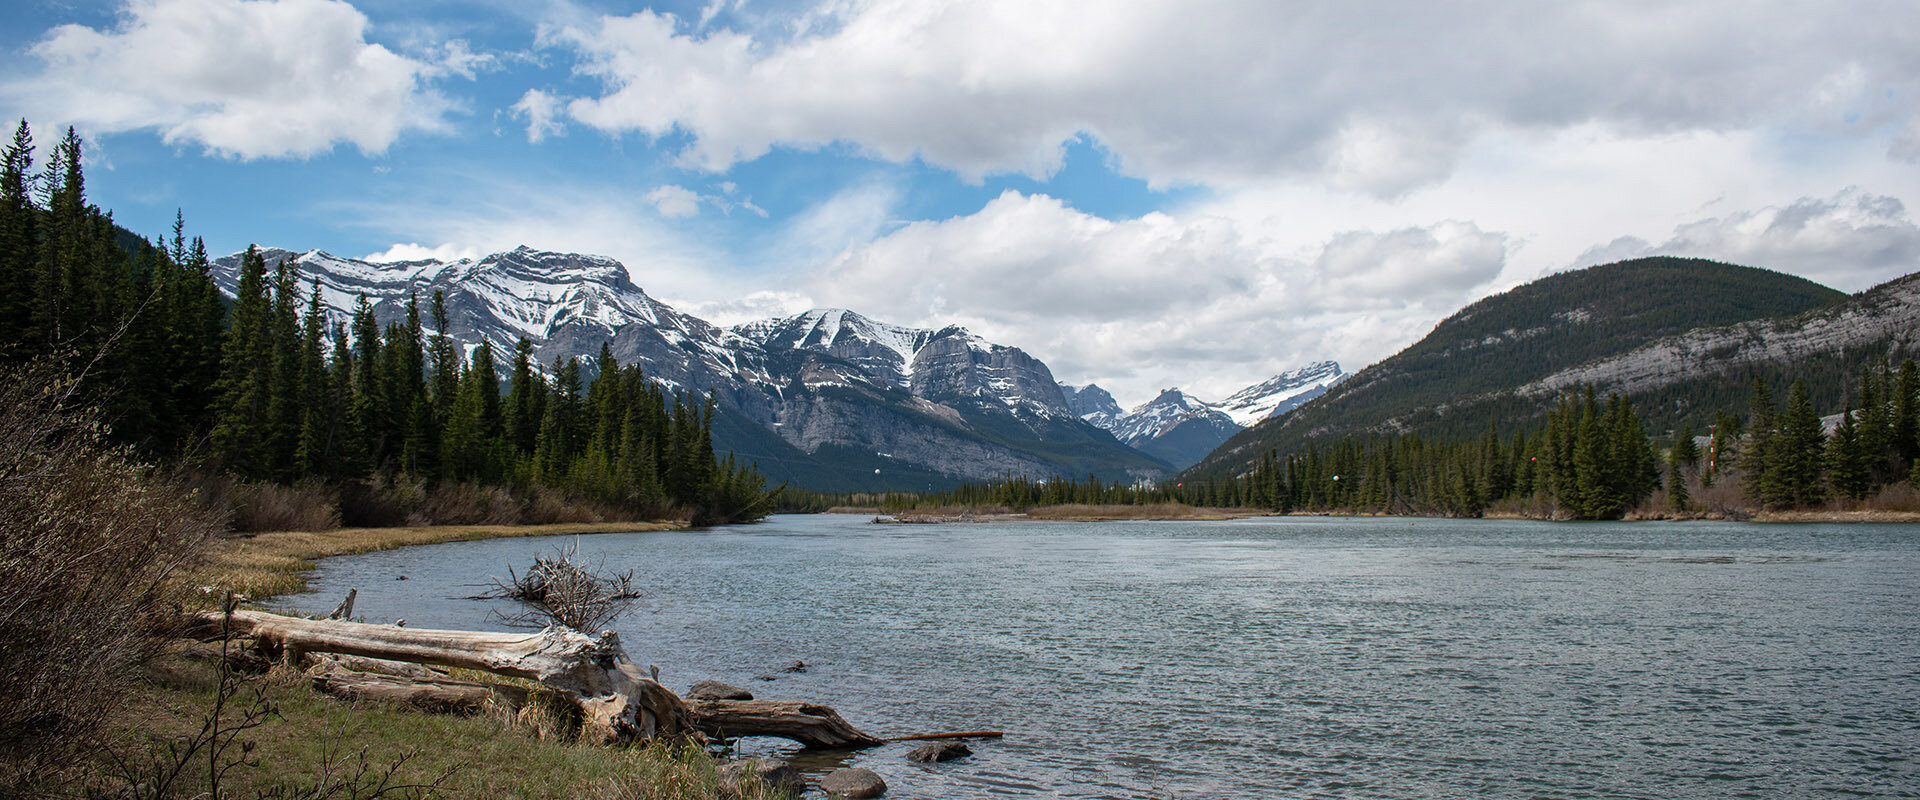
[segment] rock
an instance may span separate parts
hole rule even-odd
[[[753,694],[748,690],[722,682],[713,680],[703,680],[692,685],[685,696],[689,700],[754,700]]]
[[[717,769],[716,782],[721,798],[741,798],[749,795],[749,783],[756,778],[767,787],[779,791],[790,791],[796,795],[805,791],[804,779],[796,769],[783,761],[767,759],[750,759],[726,764]]]
[[[907,760],[923,763],[943,762],[971,755],[972,751],[963,743],[951,741],[926,744],[914,749],[907,754]]]
[[[820,781],[819,788],[832,797],[853,800],[864,800],[882,795],[888,790],[885,781],[877,774],[870,770],[862,768],[841,768],[827,775]]]

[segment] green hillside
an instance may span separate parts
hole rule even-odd
[[[1579,364],[1624,353],[1661,338],[1695,329],[1798,314],[1845,299],[1846,294],[1798,277],[1767,270],[1698,259],[1659,257],[1620,262],[1552,275],[1475,302],[1438,324],[1429,335],[1393,356],[1367,368],[1296,411],[1237,434],[1186,473],[1190,476],[1235,474],[1249,468],[1264,452],[1293,452],[1309,441],[1372,431],[1409,431],[1442,438],[1467,438],[1483,433],[1490,418],[1509,429],[1539,422],[1552,400],[1511,396],[1509,390]],[[1648,421],[1658,432],[1667,422],[1655,413]]]

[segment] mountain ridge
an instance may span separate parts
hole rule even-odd
[[[404,320],[409,295],[424,307],[435,290],[442,293],[450,337],[471,348],[487,340],[501,365],[524,335],[542,366],[572,357],[590,361],[604,344],[622,364],[640,363],[649,377],[675,390],[717,400],[716,445],[755,460],[774,478],[817,489],[919,488],[1011,476],[1096,475],[1129,482],[1165,476],[1171,466],[1132,449],[1072,413],[1046,365],[1018,348],[992,343],[958,326],[929,330],[893,325],[835,308],[722,328],[649,297],[612,258],[520,248],[474,259],[377,264],[312,250],[261,249],[273,269],[290,261],[304,293],[319,285],[325,313],[336,322],[348,320],[363,293],[379,324]],[[215,282],[231,297],[240,259],[238,253],[214,261]]]
[[[1533,423],[1551,402],[1553,391],[1524,395],[1515,390],[1578,365],[1620,356],[1662,339],[1698,329],[1790,317],[1842,302],[1849,296],[1795,275],[1701,259],[1654,256],[1557,273],[1473,302],[1437,324],[1431,333],[1396,354],[1365,369],[1287,415],[1240,432],[1183,474],[1189,478],[1239,473],[1267,452],[1294,452],[1311,441],[1324,441],[1344,436],[1409,432],[1456,437],[1480,435],[1492,419],[1507,431]],[[1703,416],[1705,401],[1724,402],[1718,389],[1712,397],[1656,397],[1669,405],[1646,409],[1650,423],[1667,424]]]

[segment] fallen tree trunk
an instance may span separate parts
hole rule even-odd
[[[438,678],[408,677],[356,671],[333,665],[323,665],[307,672],[315,690],[349,701],[373,700],[403,704],[430,711],[466,715],[478,714],[492,702],[510,708],[518,708],[526,703],[528,692],[522,687]]]
[[[238,609],[225,617],[219,612],[204,612],[197,620],[199,629],[251,637],[265,654],[297,663],[303,654],[326,653],[480,671],[536,681],[558,691],[578,705],[582,713],[582,737],[605,744],[724,730],[728,736],[771,736],[790,739],[812,748],[866,747],[883,741],[856,730],[829,707],[814,704],[766,701],[714,701],[691,705],[630,663],[616,635],[609,630],[596,637],[555,626],[530,634],[435,630],[294,617]],[[436,692],[447,692],[451,701],[472,693],[440,678],[337,678],[332,685],[367,696],[383,693],[394,699],[430,698]],[[413,694],[399,685],[404,682],[426,687]]]
[[[879,745],[885,742],[856,729],[829,706],[801,702],[760,700],[715,700],[690,701],[687,705],[694,726],[705,733],[722,738],[745,736],[773,736],[805,743],[809,746],[832,749],[864,748]]]

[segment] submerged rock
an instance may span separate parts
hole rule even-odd
[[[777,790],[787,790],[797,794],[804,792],[805,784],[801,774],[794,768],[783,761],[767,759],[750,759],[726,764],[717,769],[716,782],[721,798],[737,798],[747,796],[750,783],[756,779],[767,787]]]
[[[686,695],[686,699],[697,700],[754,700],[753,694],[746,689],[722,682],[713,680],[702,680],[692,685]]]
[[[888,790],[885,781],[877,774],[865,768],[841,768],[827,775],[819,782],[820,789],[832,797],[853,800],[864,800],[882,795]]]
[[[943,762],[968,756],[972,754],[971,749],[961,742],[949,741],[928,744],[915,748],[907,754],[907,760],[923,763]]]

